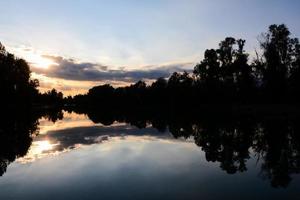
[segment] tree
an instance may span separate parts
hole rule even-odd
[[[295,40],[290,37],[291,34],[288,28],[283,24],[279,25],[271,25],[267,33],[263,34],[262,41],[260,41],[260,45],[263,51],[263,58],[264,60],[262,74],[263,72],[263,79],[265,92],[268,100],[282,101],[286,96],[287,86],[287,82],[290,68],[291,68],[295,46]]]
[[[229,82],[227,83],[233,84],[235,79],[234,78],[235,68],[234,70],[233,63],[234,55],[235,53],[234,46],[236,43],[236,39],[231,37],[227,37],[227,38],[219,44],[219,49],[217,49],[218,57],[218,59],[220,63],[220,67],[221,79],[225,82]]]
[[[299,102],[300,98],[300,46],[299,41],[296,37],[294,40],[293,38],[293,44],[294,46],[293,53],[294,51],[291,67],[289,81],[289,85],[291,96],[295,102]]]
[[[0,90],[2,94],[2,102],[12,104],[28,104],[32,102],[34,97],[36,96],[38,92],[36,88],[38,87],[38,80],[31,80],[30,76],[31,72],[28,64],[25,60],[17,58],[12,54],[8,53],[3,45],[0,42]]]
[[[103,85],[94,87],[89,90],[87,95],[89,99],[89,102],[95,104],[99,104],[104,105],[112,103],[113,97],[114,89],[111,85],[107,84]]]
[[[236,82],[236,91],[239,98],[242,102],[250,101],[254,99],[255,92],[256,86],[254,77],[254,73],[252,68],[253,67],[248,64],[248,57],[249,55],[245,53],[244,47],[246,41],[241,39],[237,40],[238,49],[234,51],[234,57],[235,57],[233,65],[234,78]]]
[[[165,78],[161,77],[159,78],[154,82],[152,83],[151,88],[154,89],[159,89],[157,90],[161,89],[165,89],[166,88],[168,83],[167,82]]]
[[[232,102],[239,99],[236,99],[238,95],[240,100],[244,101],[250,97],[253,93],[255,86],[253,75],[252,68],[248,63],[248,54],[245,53],[244,48],[246,41],[241,39],[236,40],[236,39],[228,36],[225,40],[221,41],[217,50],[212,49],[210,50],[206,50],[204,57],[204,60],[195,66],[194,71],[195,76],[198,78],[198,84],[202,85],[201,93],[203,92],[210,97],[210,101],[213,99],[218,99],[223,101],[221,102]]]
[[[215,84],[220,81],[221,74],[220,71],[220,63],[218,59],[218,55],[216,50],[212,49],[210,50],[206,50],[204,56],[204,60],[195,66],[194,71],[194,73],[196,76],[200,81],[201,82],[208,84],[208,85]]]

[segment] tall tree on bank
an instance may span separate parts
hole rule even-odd
[[[263,34],[260,43],[263,53],[262,67],[263,85],[263,90],[268,103],[270,101],[281,102],[286,99],[288,90],[288,79],[293,76],[296,71],[295,60],[295,51],[299,44],[298,39],[289,37],[291,34],[288,28],[283,24],[279,25],[270,25],[268,32]]]
[[[293,41],[294,46],[292,60],[291,68],[290,72],[289,83],[290,98],[292,98],[294,102],[300,102],[300,47],[299,40],[296,38],[294,38]]]
[[[201,85],[201,91],[205,93],[208,98],[210,102],[218,100],[220,102],[233,102],[237,100],[245,102],[252,98],[253,92],[255,89],[255,84],[252,67],[248,63],[248,54],[244,52],[245,40],[241,39],[237,40],[231,37],[228,37],[223,41],[219,44],[219,48],[217,49],[206,50],[203,61],[196,65],[194,69],[194,74],[197,78],[198,85]]]
[[[244,49],[246,41],[241,39],[240,38],[237,42],[238,49],[236,51],[235,49],[234,57],[235,55],[235,60],[233,64],[234,71],[234,75],[236,80],[236,92],[238,97],[241,102],[253,102],[257,101],[255,98],[256,94],[257,96],[256,89],[256,85],[254,71],[252,66],[248,64],[248,59],[249,55],[247,53],[246,54]]]
[[[12,54],[8,53],[3,45],[0,42],[0,82],[1,102],[5,104],[30,104],[33,100],[38,94],[37,88],[39,84],[38,80],[32,80],[30,77],[31,72],[28,64],[25,60],[17,58]]]

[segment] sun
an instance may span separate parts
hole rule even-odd
[[[33,67],[43,69],[48,69],[50,66],[55,65],[56,65],[56,63],[50,59],[49,59],[37,54],[29,54],[27,58],[29,62],[30,62]]]
[[[36,69],[45,70],[47,70],[51,68],[51,66],[55,66],[59,65],[52,60],[52,59],[45,56],[43,55],[47,55],[47,53],[40,51],[34,49],[30,47],[21,47],[17,48],[11,48],[11,52],[12,52],[17,55],[21,58],[25,59],[30,65],[30,67],[32,67]]]

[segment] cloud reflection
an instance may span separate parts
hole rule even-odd
[[[31,146],[26,156],[23,157],[16,160],[22,163],[25,163],[34,161],[37,159],[43,158],[43,157],[56,154],[58,152],[52,150],[55,149],[55,146],[59,145],[58,143],[54,144],[47,140],[43,140],[45,141],[34,141]]]
[[[22,163],[33,162],[38,159],[51,156],[55,156],[84,146],[119,140],[128,140],[126,139],[143,141],[167,140],[174,140],[167,131],[163,133],[150,126],[143,129],[139,129],[133,126],[123,123],[116,122],[108,127],[101,124],[95,124],[91,121],[90,121],[86,115],[80,115],[73,113],[69,113],[65,112],[63,120],[53,123],[44,118],[40,119],[40,135],[35,137],[29,151],[26,156],[18,159],[18,162]]]

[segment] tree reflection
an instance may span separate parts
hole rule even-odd
[[[0,123],[0,174],[1,176],[6,172],[7,166],[17,158],[20,157],[25,156],[31,144],[32,140],[32,135],[36,133],[37,129],[37,120],[32,118],[31,114],[24,114],[12,112],[1,112]]]
[[[52,109],[48,109],[44,114],[43,112],[43,117],[45,117],[48,121],[52,121],[54,123],[59,120],[62,120],[64,118],[63,111],[61,109],[57,108],[50,108]]]
[[[292,121],[285,119],[277,120],[279,119],[272,119],[265,122],[261,128],[260,126],[259,132],[256,137],[255,144],[253,148],[262,158],[262,176],[267,178],[271,180],[272,186],[277,187],[287,187],[291,179],[290,175],[294,173],[299,173],[300,167],[300,139],[298,134],[299,132],[299,126],[296,121]]]
[[[196,144],[205,152],[207,162],[216,162],[220,163],[220,168],[230,174],[234,174],[238,172],[243,172],[247,170],[246,162],[250,159],[250,151],[253,151],[261,165],[261,176],[270,180],[272,187],[287,187],[291,180],[291,175],[300,172],[300,149],[299,126],[296,119],[278,118],[262,119],[257,121],[246,119],[237,119],[220,121],[216,120],[204,120],[200,123],[192,125],[192,128],[187,128],[183,126],[179,126],[174,129],[174,126],[170,126],[170,131],[176,138],[180,136],[187,138],[187,132],[183,130],[189,130],[191,138],[193,136]]]
[[[157,115],[155,111],[136,111],[132,110],[128,111],[122,110],[115,111],[111,110],[108,111],[104,110],[87,110],[88,116],[95,122],[110,125],[115,121],[128,123],[139,128],[144,128],[148,125],[152,125],[152,127],[162,132],[167,130],[172,134],[174,138],[193,138],[196,145],[200,147],[205,154],[207,162],[216,162],[220,164],[220,168],[229,174],[241,173],[247,171],[247,162],[254,154],[261,169],[260,176],[264,179],[268,179],[273,187],[287,187],[291,180],[292,175],[300,172],[300,137],[298,134],[300,130],[298,116],[274,116],[270,117],[246,116],[231,116],[231,114],[206,114],[198,115],[189,113],[176,111],[177,113],[172,112],[168,114],[164,113]]]
[[[205,153],[205,157],[208,162],[212,162],[219,163],[220,168],[229,174],[241,173],[247,171],[247,163],[250,158],[254,156],[261,171],[259,175],[264,179],[268,179],[273,187],[287,187],[291,181],[293,174],[300,173],[300,129],[299,116],[286,115],[270,116],[259,117],[255,115],[250,115],[244,116],[238,115],[210,113],[194,114],[179,111],[173,112],[163,112],[159,114],[154,110],[77,110],[78,113],[85,113],[95,123],[101,123],[107,126],[112,125],[115,121],[130,124],[140,129],[151,126],[161,132],[170,132],[174,138],[178,138],[193,139],[196,145]],[[50,110],[46,112],[9,112],[3,112],[0,118],[0,175],[6,172],[7,166],[17,158],[25,156],[32,142],[32,136],[38,133],[38,119],[42,116],[54,122],[63,118],[63,112],[60,110]],[[85,135],[80,135],[76,140],[80,140]]]
[[[202,124],[194,125],[194,130],[193,134],[194,136],[195,142],[205,153],[207,161],[216,162],[220,162],[220,167],[228,173],[233,174],[237,172],[242,172],[247,170],[246,161],[250,158],[249,154],[249,150],[252,144],[252,135],[251,133],[252,127],[246,125],[251,125],[251,122],[247,121],[238,123],[233,123],[233,121],[226,120],[226,122],[222,121],[216,123],[216,120],[212,121],[208,121]]]
[[[27,154],[30,147],[32,143],[33,137],[38,134],[38,126],[39,124],[38,119],[43,116],[54,122],[58,119],[62,119],[62,111],[55,110],[39,111],[34,111],[21,109],[17,110],[7,110],[3,109],[1,113],[0,118],[0,176],[2,176],[6,171],[9,164],[13,162],[18,158],[23,157]]]

